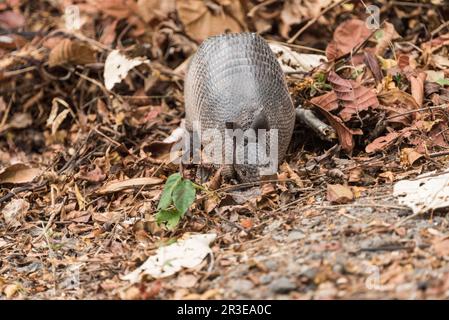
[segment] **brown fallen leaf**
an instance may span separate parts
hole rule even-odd
[[[320,106],[319,105],[315,105],[326,118],[331,126],[334,128],[337,133],[338,138],[342,149],[343,150],[348,153],[352,152],[354,146],[354,142],[353,135],[360,135],[364,133],[359,129],[358,130],[350,129],[346,126],[340,118],[335,116]]]
[[[223,0],[206,2],[201,0],[176,0],[176,6],[179,18],[185,27],[187,34],[197,41],[201,42],[210,36],[223,33],[228,30],[232,32],[243,32],[246,28],[244,14],[242,6],[239,0]]]
[[[308,19],[312,19],[320,16],[322,9],[330,5],[337,0],[285,0],[284,3],[283,8],[280,14],[280,33],[284,38],[288,38],[290,29],[293,25],[298,24]]]
[[[327,194],[326,199],[332,203],[341,204],[348,203],[352,201],[353,201],[354,197],[352,190],[347,186],[341,185],[342,184],[337,184],[333,185],[329,184],[327,186]]]
[[[60,42],[50,51],[49,58],[49,66],[53,67],[69,63],[83,65],[92,63],[96,63],[95,50],[91,48],[88,44],[73,40],[65,39]]]
[[[365,21],[360,20],[356,19],[351,19],[344,22],[337,27],[335,31],[333,36],[333,40],[329,43],[326,49],[326,55],[329,60],[333,60],[338,58],[352,51],[356,46],[360,44],[364,41],[371,35],[372,31],[367,28]]]
[[[375,53],[377,55],[383,56],[387,48],[391,45],[393,40],[400,38],[400,36],[395,29],[393,24],[389,23],[390,22],[385,21],[382,28],[378,31],[377,31],[375,36],[378,42],[376,46]]]
[[[338,109],[338,100],[337,96],[334,91],[331,91],[323,95],[312,98],[311,101],[314,104],[318,105],[322,108],[328,111],[330,111]]]
[[[112,193],[131,188],[148,185],[155,185],[160,184],[164,182],[164,180],[159,178],[153,177],[145,177],[143,178],[136,178],[125,180],[118,181],[120,180],[111,181],[107,183],[101,188],[96,192],[99,194],[105,194]]]
[[[365,147],[365,151],[368,153],[371,153],[384,150],[386,148],[391,145],[394,141],[400,137],[402,135],[398,132],[394,131],[387,134],[388,135],[382,136],[377,138]]]
[[[371,71],[377,83],[381,83],[383,78],[383,76],[381,68],[377,59],[372,53],[366,51],[365,53],[364,51],[364,61],[365,63]]]
[[[0,27],[7,30],[10,29],[14,29],[24,27],[26,22],[25,17],[21,14],[17,12],[10,10],[6,11],[0,12]]]
[[[92,170],[88,172],[81,172],[78,177],[79,177],[79,179],[95,183],[100,182],[106,179],[106,176],[101,169],[97,166]]]
[[[401,163],[406,165],[409,166],[413,165],[417,160],[423,157],[424,157],[424,155],[418,152],[413,148],[403,148],[401,151],[401,157],[400,155]]]
[[[146,23],[150,23],[154,20],[162,21],[168,17],[170,13],[175,12],[176,6],[175,0],[166,0],[162,1],[158,0],[137,0],[138,13]]]
[[[423,105],[424,97],[424,81],[426,80],[427,74],[424,72],[420,72],[416,75],[413,75],[409,78],[411,86],[411,91],[412,95],[416,102],[419,108]]]
[[[96,6],[99,11],[108,15],[119,19],[123,19],[131,17],[139,11],[139,9],[135,1],[133,0],[89,0],[92,4]]]
[[[21,163],[17,163],[1,170],[0,171],[0,184],[20,184],[32,182],[34,179],[40,175],[42,171],[37,168],[33,168],[25,164]]]
[[[409,111],[414,110],[419,108],[419,107],[415,99],[409,94],[401,90],[397,89],[393,89],[391,90],[385,91],[379,94],[378,97],[382,109],[386,111],[387,119],[387,123],[398,123],[404,126],[409,126],[413,121],[415,119],[419,118],[419,113],[406,113]]]
[[[65,221],[70,221],[80,223],[87,223],[90,219],[92,214],[88,211],[82,211],[84,210],[78,211],[79,210],[74,210],[65,215],[64,220]]]
[[[373,90],[363,86],[356,81],[344,79],[339,76],[333,71],[331,71],[328,76],[328,81],[330,82],[337,97],[342,103],[343,107],[339,114],[343,121],[349,121],[353,115],[357,114],[361,111],[371,108],[375,108],[379,106],[379,102],[375,93]]]
[[[17,227],[21,226],[26,214],[30,207],[30,203],[23,199],[13,199],[1,210],[1,214],[4,220],[8,227]]]

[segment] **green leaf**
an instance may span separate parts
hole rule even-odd
[[[374,35],[375,39],[378,41],[384,37],[384,30],[380,29],[381,30],[376,31]]]
[[[166,182],[157,208],[158,210],[165,209],[166,209],[171,205],[172,201],[172,194],[175,187],[181,182],[182,178],[180,174],[181,173],[176,173],[169,176]]]
[[[173,191],[173,202],[175,206],[182,215],[185,213],[192,204],[194,202],[196,194],[196,190],[193,184],[190,180],[184,180],[176,185]]]
[[[172,230],[176,227],[180,220],[182,216],[182,214],[176,209],[170,209],[168,210],[160,210],[156,215],[156,220],[158,224],[165,223],[168,229]]]
[[[443,78],[441,78],[436,81],[439,85],[443,86],[448,85],[449,85],[449,79]]]

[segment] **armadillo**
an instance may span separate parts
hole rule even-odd
[[[244,130],[251,128],[256,129],[278,129],[278,163],[283,160],[290,142],[295,122],[295,110],[288,90],[283,72],[274,54],[264,39],[255,33],[240,33],[236,34],[225,34],[208,38],[201,44],[190,63],[185,80],[184,90],[186,121],[186,129],[193,132],[195,120],[199,123],[201,130],[210,129],[217,129],[223,133],[230,123],[235,128],[240,128]],[[239,180],[245,182],[260,179],[256,164],[238,164],[234,163],[230,165],[232,172],[236,173]]]

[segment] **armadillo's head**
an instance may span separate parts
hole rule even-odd
[[[274,150],[270,150],[270,128],[268,120],[262,112],[254,115],[250,124],[245,126],[246,128],[243,141],[243,148],[237,148],[234,144],[234,161],[233,166],[239,180],[243,182],[252,182],[260,180],[262,175],[273,174],[269,169],[275,167],[275,172],[277,169],[277,161],[278,157],[277,153],[269,152]],[[272,148],[278,146],[274,145],[271,145]],[[273,159],[275,160],[275,164],[273,166]]]

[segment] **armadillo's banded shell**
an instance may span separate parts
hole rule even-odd
[[[291,138],[295,119],[294,109],[287,88],[282,70],[273,53],[264,39],[254,33],[242,33],[240,34],[229,34],[212,37],[206,40],[199,48],[192,60],[185,81],[186,128],[192,130],[193,121],[199,121],[202,129],[217,128],[224,131],[226,121],[235,123],[244,130],[250,127],[256,115],[262,112],[266,119],[270,129],[279,129],[279,157],[281,161],[284,156]]]

